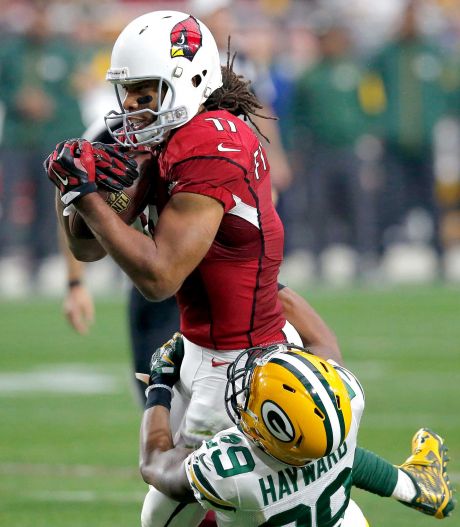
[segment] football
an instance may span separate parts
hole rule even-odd
[[[151,154],[147,152],[134,152],[134,157],[138,163],[140,175],[131,186],[120,191],[116,192],[107,190],[103,188],[99,188],[97,192],[106,202],[119,216],[126,224],[130,225],[135,221],[145,208],[148,203],[154,180],[154,174],[156,171],[156,163],[152,158]],[[68,219],[69,229],[72,236],[78,239],[92,239],[94,236],[91,230],[87,225],[81,215],[75,209],[70,212]]]

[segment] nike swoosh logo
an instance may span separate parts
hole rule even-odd
[[[242,149],[228,148],[223,146],[223,143],[220,143],[217,147],[218,151],[223,152],[240,152],[241,150]]]
[[[59,181],[65,186],[68,184],[68,179],[66,176],[64,180],[51,166],[51,169]]]
[[[213,367],[217,367],[231,364],[231,361],[221,361],[217,360],[213,357],[212,356],[211,365]]]

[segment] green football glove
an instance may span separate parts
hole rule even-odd
[[[172,396],[172,388],[176,382],[180,379],[180,370],[184,355],[184,344],[182,334],[177,331],[171,339],[153,353],[150,365],[150,374],[149,385],[146,391],[147,400],[145,409],[147,409],[153,406],[162,405],[170,409]]]

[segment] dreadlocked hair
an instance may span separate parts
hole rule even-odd
[[[230,47],[230,36],[228,39],[227,62],[226,66],[221,66],[223,85],[212,93],[209,98],[204,104],[205,108],[209,111],[216,110],[226,110],[236,116],[243,116],[244,120],[248,120],[261,136],[268,142],[270,142],[268,138],[263,134],[258,126],[254,121],[252,116],[260,117],[266,119],[277,120],[277,118],[258,113],[257,111],[264,107],[250,88],[251,81],[246,79],[241,75],[236,74],[233,69],[234,63],[237,53],[235,52],[231,56]]]

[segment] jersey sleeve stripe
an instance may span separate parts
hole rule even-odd
[[[190,475],[193,483],[195,487],[202,496],[214,506],[226,510],[235,510],[235,507],[231,503],[226,501],[222,499],[209,482],[203,474],[197,463],[192,463],[190,466]]]
[[[233,198],[236,204],[233,208],[228,211],[228,213],[239,217],[245,220],[253,225],[260,230],[260,224],[257,209],[245,203],[237,196],[233,193]]]
[[[364,391],[360,383],[356,377],[350,371],[343,367],[338,365],[334,365],[335,368],[348,388],[348,386],[353,389],[354,392],[359,392],[363,399],[365,399]]]

